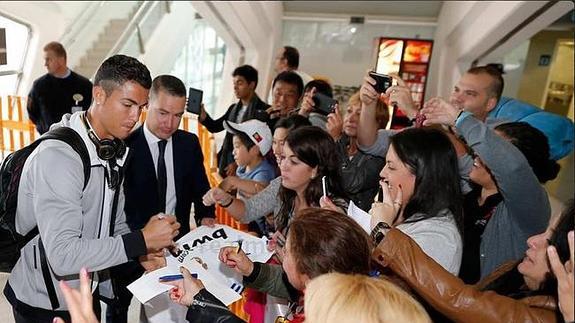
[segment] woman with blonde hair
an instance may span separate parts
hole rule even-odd
[[[339,273],[330,273],[319,276],[309,283],[305,293],[306,315],[305,323],[332,322],[353,322],[372,323],[399,322],[422,323],[431,321],[423,307],[407,293],[386,279],[373,278],[362,275],[347,275]]]
[[[327,118],[327,131],[336,142],[341,162],[342,183],[346,194],[356,205],[365,211],[369,210],[379,187],[379,173],[385,164],[385,158],[381,156],[370,155],[360,150],[358,146],[358,129],[360,116],[362,108],[359,91],[351,96],[345,109],[345,115],[342,117],[339,109],[335,109],[334,113],[329,114]],[[382,101],[377,101],[375,108],[375,118],[380,129],[385,128],[389,118],[388,106]]]

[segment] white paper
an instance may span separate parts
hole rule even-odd
[[[252,261],[265,262],[274,254],[267,250],[267,239],[261,239],[224,225],[217,225],[213,228],[202,226],[190,232],[176,242],[182,251],[178,257],[166,256],[167,266],[145,275],[127,287],[141,303],[145,303],[154,297],[170,289],[170,286],[159,283],[158,278],[163,275],[178,274],[180,265],[186,267],[192,273],[198,274],[198,278],[202,281],[207,290],[226,305],[233,303],[241,298],[240,294],[243,290],[242,276],[233,269],[228,267],[219,261],[219,250],[226,246],[237,246],[237,241],[242,240],[242,249]]]
[[[159,278],[164,275],[179,274],[179,270],[169,267],[165,267],[143,275],[138,279],[131,284],[127,286],[128,290],[142,303],[145,303],[154,297],[158,295],[171,289],[171,286],[165,284],[159,283]]]
[[[353,201],[350,201],[348,209],[347,214],[359,224],[368,234],[371,232],[370,227],[371,219],[371,215],[360,208],[353,203]]]

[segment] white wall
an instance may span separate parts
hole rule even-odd
[[[33,81],[33,80],[45,73],[42,48],[45,43],[58,39],[64,30],[65,26],[61,18],[62,13],[59,6],[51,2],[32,1],[24,3],[13,1],[0,1],[0,11],[26,22],[31,25],[32,35],[29,45],[29,51],[24,63],[23,74],[19,87],[17,90],[17,95],[26,96]]]
[[[345,17],[326,19],[322,17],[310,17],[303,19],[299,17],[284,19],[284,25],[282,39],[282,44],[296,47],[300,53],[300,64],[299,69],[315,77],[323,77],[329,79],[332,84],[346,86],[359,86],[367,70],[375,68],[375,62],[372,54],[375,47],[374,40],[380,37],[389,37],[433,39],[435,28],[433,21],[420,25],[414,25],[399,19],[385,23],[370,23],[368,19],[365,24],[349,24],[349,16]]]
[[[435,48],[432,59],[432,63],[427,93],[427,98],[437,95],[447,97],[458,78],[470,67],[471,63],[496,45],[499,47],[480,63],[499,58],[572,9],[573,5],[570,1],[560,1],[554,5],[504,43],[498,44],[504,37],[548,2],[546,1],[444,1],[438,20],[438,28],[435,34]]]
[[[178,56],[187,44],[189,35],[192,29],[194,22],[193,18],[196,11],[189,2],[174,1],[172,4],[169,14],[164,15],[158,25],[145,45],[145,53],[138,58],[149,68],[152,77],[162,74],[167,74],[171,71]]]
[[[79,1],[0,1],[0,10],[31,25],[32,31],[28,54],[25,59],[23,75],[16,95],[26,96],[33,82],[37,78],[46,73],[44,65],[42,47],[50,41],[64,41],[68,55],[68,66],[73,67],[78,63],[80,59],[91,46],[110,19],[121,18],[126,18],[136,5],[136,1],[96,2],[95,10],[86,13],[87,8],[94,8],[94,3]],[[75,23],[78,19],[82,19],[82,23]],[[72,40],[70,34],[77,35]],[[80,29],[80,33],[75,32],[76,28]]]

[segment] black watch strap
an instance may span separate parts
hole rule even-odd
[[[375,245],[378,245],[384,239],[386,231],[392,228],[387,223],[383,222],[379,222],[373,229],[371,232],[370,236]]]

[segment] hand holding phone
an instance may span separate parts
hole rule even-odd
[[[386,92],[388,88],[392,86],[392,82],[393,78],[391,76],[374,72],[375,71],[371,71],[370,73],[369,71],[369,76],[374,79],[376,83],[373,87],[377,92],[381,94]]]
[[[318,92],[311,98],[314,102],[314,111],[322,114],[326,116],[334,112],[335,107],[338,101],[328,96]]]

